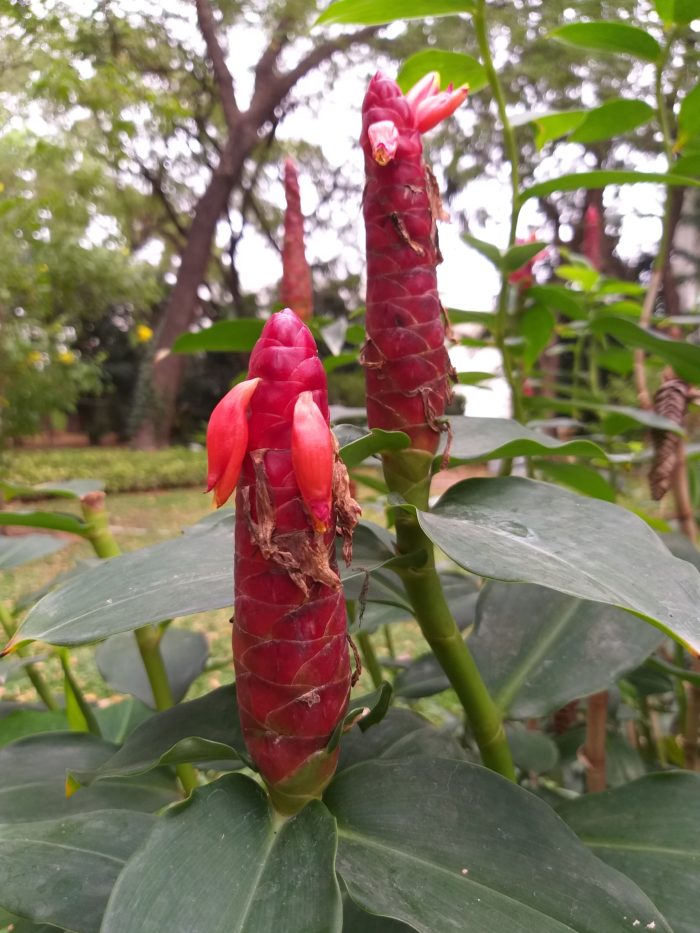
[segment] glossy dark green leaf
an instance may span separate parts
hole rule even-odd
[[[537,730],[532,730],[519,723],[511,723],[506,725],[506,734],[514,763],[523,772],[529,774],[541,774],[551,770],[556,766],[559,756],[558,749],[554,741],[548,736]]]
[[[667,174],[624,170],[600,170],[563,175],[545,182],[537,183],[528,187],[520,194],[519,205],[534,197],[544,197],[554,192],[561,191],[573,191],[581,189],[592,189],[603,188],[609,185],[620,185],[646,183],[685,187],[696,187],[700,185],[699,181],[672,173]]]
[[[630,933],[632,916],[655,924],[656,933],[670,933],[670,928],[645,894],[636,885],[595,858],[543,801],[488,770],[462,761],[417,757],[398,761],[376,761],[359,764],[338,774],[323,798],[338,822],[338,870],[353,900],[363,909],[411,924],[419,931],[465,930],[465,920],[478,933],[603,933]]]
[[[474,12],[474,0],[336,0],[321,13],[317,20],[317,24],[331,24],[336,23],[345,24],[372,25],[392,22],[397,20],[418,19],[429,17]]]
[[[342,933],[414,933],[415,927],[404,924],[398,921],[368,913],[355,904],[349,896],[345,895],[343,899],[343,920]]]
[[[372,431],[363,435],[341,447],[340,454],[346,466],[351,469],[357,466],[370,456],[389,451],[403,449],[409,446],[411,440],[406,433],[395,431],[385,431],[378,429],[373,429]]]
[[[67,730],[68,724],[65,713],[60,710],[19,709],[0,719],[0,746],[4,746],[10,743],[27,736],[46,732],[63,731]]]
[[[248,352],[252,350],[262,331],[265,322],[258,319],[240,319],[217,322],[210,327],[195,333],[184,333],[175,342],[172,349],[175,353],[221,352]]]
[[[613,316],[604,316],[595,319],[590,325],[594,333],[606,334],[614,337],[626,345],[643,349],[669,363],[682,378],[694,384],[700,383],[700,346],[684,341],[673,340],[656,334],[642,327],[633,321]]]
[[[457,87],[468,85],[471,94],[485,87],[488,81],[484,68],[476,59],[468,55],[440,49],[426,49],[409,57],[402,65],[396,80],[404,93],[416,84],[422,77],[430,72],[437,71],[440,76],[441,87],[445,88],[450,83]]]
[[[0,824],[70,816],[83,812],[105,809],[121,809],[151,812],[179,798],[179,793],[173,779],[165,774],[155,774],[133,780],[110,779],[93,788],[79,790],[66,798],[66,776],[69,769],[96,769],[116,751],[116,746],[103,741],[88,733],[47,732],[17,741],[0,750]]]
[[[110,687],[117,691],[131,694],[151,708],[156,709],[156,703],[134,635],[129,631],[111,637],[96,647],[95,658],[100,673]],[[174,702],[178,703],[185,695],[191,684],[203,672],[209,653],[208,641],[203,634],[169,626],[165,631],[159,643],[160,652],[165,666]]]
[[[418,756],[426,756],[461,759],[465,757],[464,750],[450,733],[439,729],[423,717],[410,710],[396,707],[390,709],[382,721],[364,732],[354,729],[342,738],[338,771],[366,761],[378,759],[391,759]]]
[[[414,659],[404,670],[400,671],[395,680],[395,691],[397,696],[409,699],[415,699],[432,696],[450,688],[450,683],[443,669],[432,652],[427,652]]]
[[[103,920],[102,933],[165,933],[256,933],[277,930],[287,933],[339,933],[343,924],[340,893],[334,870],[336,833],[333,819],[321,802],[312,801],[296,816],[285,821],[274,815],[264,789],[241,775],[230,775],[195,791],[189,801],[164,813],[143,848],[131,859],[115,885]]]
[[[552,485],[515,477],[466,480],[450,488],[441,498],[432,513],[417,512],[422,529],[450,558],[475,574],[512,582],[534,582],[563,593],[628,609],[696,651],[700,650],[700,619],[696,608],[700,602],[700,574],[692,565],[673,557],[645,523],[623,508],[595,499],[582,497]]]
[[[627,613],[613,607],[572,597],[534,585],[489,583],[483,590],[477,605],[476,628],[469,641],[470,647],[498,705],[512,716],[523,718],[543,716],[570,701],[609,688],[623,674],[636,668],[663,641],[659,632]]]
[[[638,883],[664,914],[676,933],[696,933],[700,911],[700,887],[697,882],[700,869],[700,840],[696,829],[700,820],[700,775],[686,772],[672,772],[650,775],[614,790],[584,797],[563,804],[559,811],[561,816],[597,856]],[[641,922],[637,929],[650,929]]]
[[[69,766],[77,782],[86,785],[111,778],[142,774],[162,765],[172,765],[189,762],[223,762],[228,760],[238,767],[238,751],[245,748],[240,726],[234,685],[227,685],[213,691],[201,698],[180,704],[168,710],[150,717],[130,732],[121,748],[112,750],[110,755],[103,756],[94,764]]]
[[[658,60],[661,54],[661,49],[658,43],[651,35],[641,28],[624,23],[607,21],[569,23],[552,31],[552,35],[555,39],[578,48],[627,55],[653,62]]]
[[[453,461],[474,461],[526,456],[542,455],[550,452],[562,455],[605,458],[605,454],[601,448],[587,440],[560,441],[546,434],[528,428],[511,419],[484,417],[453,416],[449,419],[453,434],[450,455]]]
[[[18,536],[0,536],[0,571],[8,570],[14,567],[45,557],[66,547],[70,542],[66,539],[37,533]]]
[[[100,811],[57,819],[0,826],[0,903],[10,911],[38,922],[47,922],[80,933],[98,933],[102,916],[115,881],[129,858],[143,844],[154,824],[154,818],[144,813],[105,809]]]
[[[554,460],[550,461],[538,459],[534,464],[536,470],[546,478],[583,494],[611,502],[615,502],[616,494],[614,489],[598,470],[585,465]]]
[[[12,526],[31,527],[64,532],[81,536],[85,536],[86,524],[77,516],[65,513],[38,511],[25,512],[15,511],[0,512],[0,526]]]
[[[6,658],[0,659],[0,686],[3,686],[7,681],[16,677],[29,665],[45,660],[48,656],[46,653],[22,657],[15,655]]]
[[[650,121],[654,116],[655,111],[650,105],[640,100],[627,99],[609,101],[589,112],[581,123],[577,126],[569,137],[570,141],[588,144],[616,137],[628,132]]]
[[[68,645],[97,641],[122,631],[131,631],[146,624],[170,618],[230,606],[233,601],[233,581],[232,552],[233,518],[229,515],[210,525],[194,526],[189,534],[105,561],[73,578],[60,588],[51,592],[33,607],[18,630],[16,644],[37,639],[53,644]]]
[[[106,740],[118,744],[122,744],[130,733],[139,725],[152,715],[152,710],[131,696],[120,701],[111,703],[107,706],[96,709],[95,713],[102,736]]]

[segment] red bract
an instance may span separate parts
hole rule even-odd
[[[288,308],[269,319],[250,358],[249,381],[256,384],[249,396],[249,410],[234,415],[246,421],[248,436],[237,487],[235,539],[235,599],[233,646],[238,704],[247,749],[266,782],[276,807],[284,812],[294,812],[310,799],[319,796],[335,770],[337,750],[326,753],[327,742],[346,711],[351,686],[344,598],[335,560],[336,529],[345,535],[348,559],[350,535],[360,509],[348,494],[348,478],[329,429],[326,378],[309,329]],[[222,427],[220,420],[208,431],[208,443],[215,447],[220,437],[241,436],[241,428]]]
[[[296,167],[292,159],[288,158],[285,161],[284,181],[285,185],[286,205],[282,259],[283,263],[283,275],[281,289],[281,300],[284,305],[294,310],[303,321],[309,320],[313,313],[313,295],[311,273],[305,254],[304,241],[304,219],[301,210],[299,185]]]
[[[587,207],[584,216],[583,249],[583,254],[589,261],[594,269],[600,272],[602,261],[602,220],[600,212],[596,206],[592,204]]]
[[[441,261],[435,223],[443,215],[433,175],[423,161],[421,130],[432,126],[455,109],[466,97],[466,90],[439,92],[436,75],[429,75],[405,96],[394,81],[378,72],[371,81],[364,101],[361,143],[365,157],[366,183],[363,202],[367,243],[367,340],[362,357],[366,368],[368,421],[371,427],[405,431],[411,437],[411,446],[434,453],[438,447],[441,417],[450,398],[452,370],[445,344],[446,319],[437,294],[436,264]]]

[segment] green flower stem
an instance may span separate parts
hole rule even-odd
[[[160,649],[161,630],[153,626],[144,626],[134,632],[137,644],[153,694],[157,710],[163,711],[175,705]],[[121,551],[109,527],[109,517],[104,505],[104,493],[91,493],[81,498],[81,507],[84,519],[87,523],[86,537],[90,540],[97,555],[104,559],[120,555]],[[189,795],[198,785],[196,768],[189,764],[181,764],[176,766],[176,773],[185,792]]]
[[[383,680],[382,671],[373,646],[370,635],[366,632],[359,632],[356,636],[364,667],[369,673],[375,688],[379,687]]]
[[[399,553],[406,554],[422,551],[425,555],[425,561],[421,566],[398,570],[421,630],[459,698],[480,751],[484,765],[511,780],[515,780],[515,772],[500,713],[489,693],[468,647],[462,636],[446,601],[434,561],[434,547],[421,528],[413,510],[396,509],[396,533]]]
[[[66,706],[70,727],[75,731],[85,731],[102,738],[99,725],[92,709],[86,700],[78,683],[70,668],[70,656],[67,648],[60,648],[58,653],[64,675]]]
[[[57,701],[44,679],[42,674],[34,664],[29,664],[24,667],[24,670],[35,689],[38,695],[47,708],[51,710],[58,710],[59,706]],[[0,623],[8,638],[12,638],[15,633],[15,627],[11,613],[3,603],[0,603]],[[16,649],[16,653],[21,656],[26,655],[26,648],[21,647]]]
[[[505,150],[510,166],[512,197],[508,246],[514,246],[519,207],[520,182],[519,173],[519,156],[515,134],[507,114],[505,98],[502,85],[495,68],[489,44],[485,0],[477,0],[476,9],[473,15],[474,26],[478,45],[484,68],[497,108],[502,128]],[[501,287],[498,300],[494,338],[502,359],[504,375],[511,391],[513,415],[520,422],[523,414],[520,386],[511,361],[509,349],[506,341],[508,334],[508,310],[509,284],[507,275],[502,271]]]

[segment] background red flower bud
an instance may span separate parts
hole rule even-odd
[[[305,255],[304,240],[304,218],[301,210],[300,195],[297,171],[294,161],[290,158],[286,158],[284,166],[284,179],[286,202],[283,249],[282,253],[283,273],[281,288],[281,303],[291,309],[304,321],[309,320],[313,313],[313,293],[311,271]]]

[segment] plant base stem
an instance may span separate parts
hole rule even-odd
[[[359,632],[356,636],[364,667],[369,673],[375,688],[379,687],[383,680],[383,674],[372,643],[370,635],[366,632]]]
[[[597,793],[605,790],[607,786],[606,767],[606,745],[608,702],[608,695],[607,690],[591,695],[588,701],[586,721],[586,736],[583,752],[586,762],[586,786],[588,793]]]

